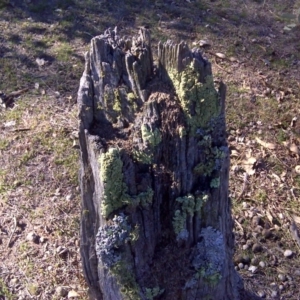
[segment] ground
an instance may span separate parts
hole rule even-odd
[[[88,299],[80,263],[79,242],[80,198],[78,184],[78,161],[76,93],[84,66],[84,52],[89,50],[89,40],[109,27],[119,26],[120,34],[135,34],[140,26],[150,26],[154,46],[160,40],[184,40],[192,47],[199,47],[204,41],[211,46],[201,47],[203,55],[211,61],[215,80],[223,80],[227,86],[226,110],[228,138],[231,151],[230,194],[235,222],[236,248],[235,263],[248,288],[269,299],[299,299],[300,265],[299,248],[289,224],[300,215],[300,169],[299,154],[300,132],[300,1],[221,0],[125,1],[68,0],[64,1],[13,0],[0,0],[0,90],[7,95],[18,90],[28,89],[7,106],[0,109],[0,256],[0,295],[7,299],[61,299],[68,298]]]

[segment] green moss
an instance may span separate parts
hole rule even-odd
[[[186,118],[187,122],[191,128],[192,134],[195,134],[197,128],[203,128],[207,127],[209,121],[213,118],[217,117],[220,113],[219,95],[215,88],[212,76],[206,77],[206,82],[204,83],[199,82],[200,72],[196,65],[195,60],[193,60],[183,71],[179,73],[173,70],[168,70],[168,73],[173,84]]]
[[[152,147],[154,147],[158,145],[161,141],[161,135],[160,131],[156,128],[154,131],[151,129],[149,129],[147,125],[143,124],[141,128],[142,137],[143,141],[147,143]]]
[[[115,210],[130,202],[130,197],[127,193],[127,187],[123,180],[123,175],[122,171],[123,163],[120,158],[120,154],[118,149],[114,148],[110,148],[106,153],[102,153],[100,157],[100,168],[101,180],[104,184],[104,193],[101,205],[101,214],[107,218],[111,212],[112,213]]]

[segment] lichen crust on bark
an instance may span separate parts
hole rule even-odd
[[[100,172],[101,180],[104,185],[104,192],[101,204],[101,214],[107,218],[112,212],[121,207],[125,205],[130,203],[130,197],[127,193],[127,187],[123,180],[123,174],[122,170],[123,164],[122,160],[120,158],[119,150],[115,148],[110,148],[106,153],[102,153],[99,158],[100,168]]]

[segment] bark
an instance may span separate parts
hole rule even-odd
[[[104,34],[92,39],[90,51],[86,55],[85,70],[81,79],[78,95],[81,160],[80,180],[82,197],[81,236],[81,253],[84,272],[93,299],[188,299],[245,299],[242,282],[234,269],[232,259],[234,242],[230,200],[228,196],[229,151],[226,140],[224,107],[225,99],[225,85],[213,81],[210,63],[202,57],[198,49],[190,50],[186,43],[174,44],[170,41],[158,44],[158,64],[154,68],[149,33],[147,29],[141,28],[138,36],[131,39],[120,38],[116,30],[107,30]]]

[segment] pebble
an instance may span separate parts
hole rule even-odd
[[[254,227],[259,226],[257,225],[263,226],[263,224],[262,219],[258,216],[254,216],[252,220],[252,226]]]
[[[246,244],[245,243],[242,247],[243,250],[247,250],[249,247],[250,246]]]
[[[284,286],[283,285],[279,285],[279,290],[282,290],[280,291],[284,290]]]
[[[278,292],[275,290],[274,289],[271,293],[272,298],[273,297],[277,297],[278,296]]]
[[[253,244],[252,240],[248,239],[246,242],[246,244],[250,246],[251,248]]]
[[[257,271],[257,267],[252,265],[247,269],[253,273],[255,273]]]
[[[242,262],[245,264],[249,264],[251,261],[250,257],[245,255],[245,256],[242,257]]]
[[[254,265],[258,265],[259,263],[258,259],[259,258],[255,257],[251,259],[251,264]]]
[[[64,287],[59,286],[56,288],[56,292],[59,296],[63,297],[66,297],[68,293],[68,292]]]
[[[269,229],[265,229],[262,231],[262,235],[267,239],[270,239],[272,237],[272,233]]]
[[[266,265],[264,261],[260,261],[259,264],[259,265],[261,268],[265,268]]]
[[[261,233],[263,231],[263,227],[259,225],[257,226],[256,226],[254,230],[259,233]]]
[[[272,289],[276,289],[277,288],[277,284],[274,282],[273,281],[270,285]]]
[[[284,251],[284,257],[291,258],[293,256],[293,252],[290,250],[288,249]]]
[[[252,248],[252,251],[255,253],[261,252],[263,249],[261,245],[256,243],[255,243]]]
[[[31,232],[26,236],[26,240],[36,243],[38,243],[39,239],[39,237],[35,232]]]
[[[266,297],[266,293],[262,291],[259,291],[258,294],[259,297],[264,298]]]
[[[299,276],[300,276],[300,269],[296,269],[294,272],[294,275]]]
[[[248,213],[248,217],[251,219],[254,215],[254,212],[253,211],[249,211]]]
[[[249,204],[246,202],[242,202],[242,205],[243,209],[248,209],[249,208]]]
[[[10,281],[11,285],[14,285],[18,283],[18,279],[14,277],[14,279],[13,277]]]
[[[282,274],[278,274],[278,279],[281,281],[286,281],[286,276]]]
[[[238,265],[239,269],[243,269],[244,268],[244,264],[243,263],[239,263]]]
[[[74,195],[70,194],[66,196],[66,200],[68,201],[72,200],[73,196]]]
[[[40,236],[40,242],[43,243],[44,243],[48,240],[46,238],[42,236],[41,238]]]

